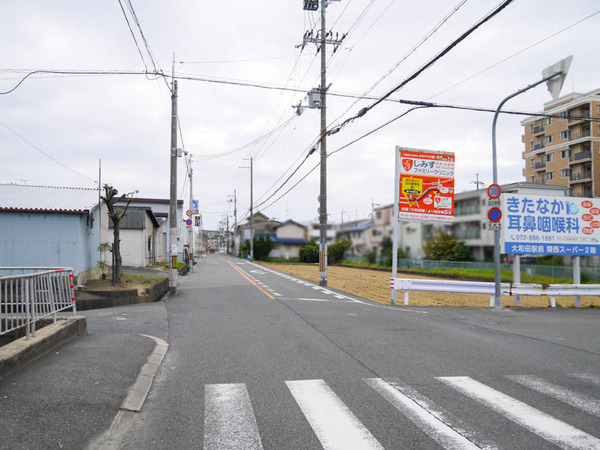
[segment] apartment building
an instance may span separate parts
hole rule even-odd
[[[524,127],[524,134],[522,138],[526,148],[522,155],[525,161],[523,173],[527,182],[565,186],[568,190],[568,195],[576,197],[600,197],[600,89],[583,94],[573,93],[544,104],[543,114],[552,114],[554,117],[528,117],[521,122]]]

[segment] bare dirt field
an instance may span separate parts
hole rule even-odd
[[[328,285],[333,288],[363,298],[383,304],[391,304],[391,291],[389,285],[391,272],[335,266],[329,266],[328,271]],[[437,292],[410,292],[410,305],[431,306],[454,306],[489,307],[490,299],[488,295],[447,293]],[[285,273],[317,283],[319,275],[318,264],[301,264],[267,263],[261,262],[263,265]],[[521,307],[549,307],[550,301],[549,297],[529,297],[521,297]],[[600,308],[600,297],[581,297],[581,303],[583,307],[595,306]],[[574,302],[572,297],[557,297],[557,307],[572,307]],[[433,279],[433,276],[423,276],[399,273],[398,278],[412,278]],[[513,297],[502,297],[502,305],[511,307],[515,304]],[[402,304],[404,300],[403,292],[399,291],[398,304]]]

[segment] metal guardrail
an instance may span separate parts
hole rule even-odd
[[[490,308],[495,305],[495,286],[493,282],[477,282],[442,280],[391,278],[390,283],[391,290],[404,290],[404,305],[409,305],[409,291],[416,291],[465,293],[490,295]],[[534,284],[512,283],[501,283],[501,295],[510,296],[550,296],[552,308],[556,306],[555,297],[566,296],[600,296],[600,284]]]
[[[76,306],[75,302],[73,269],[67,268],[5,267],[0,267],[0,273],[8,271],[12,273],[16,271],[26,272],[39,270],[32,273],[13,274],[6,276],[0,276],[0,336],[21,328],[26,328],[26,340],[35,335],[37,321],[51,315],[55,324],[57,320],[57,313],[64,310],[72,309],[74,314],[76,313]]]

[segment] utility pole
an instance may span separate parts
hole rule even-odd
[[[229,216],[227,213],[226,220],[226,228],[225,230],[226,234],[226,254],[229,254],[229,232]]]
[[[326,44],[334,45],[334,53],[347,35],[342,35],[339,40],[337,34],[333,39],[333,32],[327,33],[326,26],[326,8],[330,0],[321,0],[321,31],[314,37],[312,31],[305,33],[303,40],[302,48],[308,42],[316,44],[321,54],[321,67],[320,104],[312,107],[320,107],[321,111],[320,144],[320,184],[319,207],[320,237],[319,266],[319,286],[327,286],[327,198],[327,132],[326,109],[326,94],[327,90],[326,77]],[[313,0],[304,0],[304,9],[314,11],[317,9],[317,1]],[[310,92],[308,98],[312,98]]]
[[[194,234],[193,232],[194,224],[193,221],[189,229],[188,235],[189,245],[189,259],[188,268],[191,273],[193,271],[194,259]],[[189,162],[188,166],[189,174],[189,183],[190,187],[189,196],[189,210],[192,211],[192,216],[189,218],[193,217],[193,178],[192,157],[191,153],[188,160]]]
[[[250,215],[249,219],[250,223],[250,259],[253,263],[254,259],[253,232],[253,157],[249,158],[250,164],[250,168],[249,166],[250,172]],[[241,167],[244,168],[249,168],[247,167]],[[243,160],[248,160],[247,158]]]
[[[485,186],[485,183],[479,181],[479,175],[480,174],[476,173],[476,181],[471,181],[470,184],[475,184],[476,186],[476,190],[479,190],[480,186],[483,187]]]
[[[233,201],[234,205],[234,218],[233,239],[233,252],[234,256],[238,254],[235,251],[235,238],[237,231],[237,203],[236,190],[234,189]],[[233,200],[229,200],[230,203]]]
[[[178,223],[177,216],[177,159],[178,155],[177,142],[177,80],[173,80],[172,85],[172,94],[171,98],[172,102],[171,128],[170,173],[170,199],[169,222],[170,267],[169,274],[169,291],[172,296],[178,294],[177,253],[178,249],[177,240],[177,227]]]

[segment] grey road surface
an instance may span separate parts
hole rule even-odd
[[[113,333],[119,333],[120,325],[143,331],[145,324],[171,345],[143,410],[118,440],[122,449],[348,449],[377,448],[396,449],[461,448],[600,448],[600,311],[564,309],[511,310],[499,312],[487,309],[394,307],[372,303],[237,259],[212,254],[196,265],[194,273],[180,279],[180,294],[154,306],[158,319],[143,318],[145,305],[129,309],[121,322],[111,317],[119,308],[91,320],[100,331],[108,319]]]

